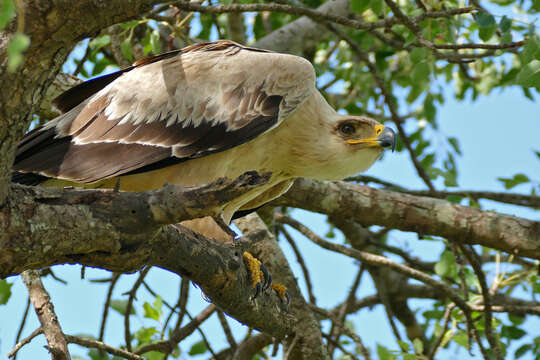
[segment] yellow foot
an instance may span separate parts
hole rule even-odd
[[[254,299],[269,288],[273,289],[282,302],[288,306],[290,302],[290,296],[285,286],[278,284],[272,284],[272,278],[266,267],[256,258],[252,256],[249,252],[244,252],[242,257],[247,268],[251,283],[250,285],[252,289],[255,289],[255,293],[252,299]]]

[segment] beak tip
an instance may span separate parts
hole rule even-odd
[[[379,137],[378,136],[378,141],[381,146],[386,148],[390,147],[393,153],[395,151],[396,143],[396,136],[395,132],[392,128],[386,127],[385,127],[383,131]]]

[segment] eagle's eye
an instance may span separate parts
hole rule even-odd
[[[355,133],[356,132],[356,128],[353,124],[349,123],[343,123],[339,125],[338,129],[342,135],[349,136]]]

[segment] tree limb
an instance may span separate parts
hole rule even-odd
[[[41,328],[47,340],[48,345],[48,349],[51,354],[53,360],[70,360],[71,357],[67,347],[67,343],[63,332],[59,323],[48,293],[45,289],[41,281],[38,271],[32,270],[27,270],[21,274],[24,283],[28,289],[29,297],[35,310],[37,316],[41,324]]]
[[[489,211],[484,211],[455,204],[442,200],[405,194],[372,188],[366,186],[341,182],[328,182],[305,179],[298,179],[287,193],[272,203],[274,205],[281,205],[297,207],[316,212],[353,219],[363,225],[378,225],[393,229],[417,232],[420,236],[427,235],[439,236],[465,243],[478,244],[517,255],[540,259],[540,222]]]

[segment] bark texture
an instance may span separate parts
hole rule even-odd
[[[421,235],[431,235],[440,236],[455,241],[472,244],[478,244],[517,255],[540,259],[540,222],[454,204],[443,200],[405,194],[342,182],[328,182],[305,179],[298,179],[289,192],[272,204],[277,205],[286,205],[327,214],[333,217],[337,216],[349,218],[367,226],[372,225],[384,226],[389,228],[415,232]]]

